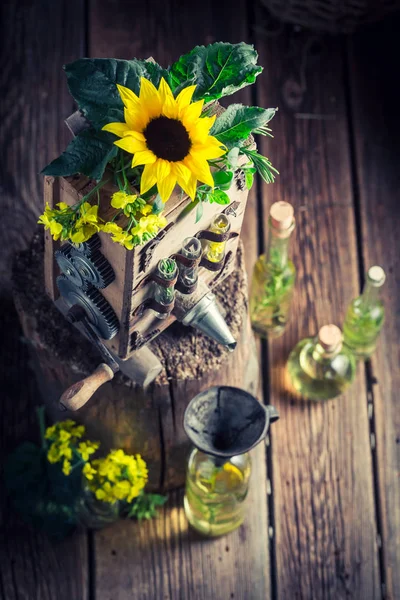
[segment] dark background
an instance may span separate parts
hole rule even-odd
[[[265,244],[267,207],[281,198],[295,204],[297,228],[293,249],[298,279],[290,328],[282,339],[261,347],[264,400],[277,406],[282,417],[264,457],[268,481],[257,481],[258,501],[251,506],[261,514],[259,528],[242,528],[239,536],[228,538],[236,553],[225,542],[188,546],[180,510],[181,492],[174,493],[156,525],[125,526],[96,534],[79,533],[58,545],[25,526],[11,509],[3,493],[0,509],[0,600],[33,599],[217,598],[341,599],[400,598],[400,514],[399,317],[399,116],[398,67],[399,13],[382,14],[396,2],[369,3],[369,23],[362,25],[354,16],[346,17],[343,3],[338,26],[332,19],[331,2],[318,2],[320,24],[330,22],[328,34],[305,26],[300,8],[315,6],[313,2],[270,2],[291,17],[293,6],[299,7],[298,23],[280,21],[256,1],[184,3],[178,0],[125,1],[121,0],[43,0],[32,2],[14,0],[1,4],[0,126],[1,170],[0,220],[1,426],[1,450],[4,457],[20,440],[36,437],[34,409],[38,394],[11,297],[11,265],[14,253],[28,244],[42,209],[42,167],[62,151],[71,137],[62,121],[75,109],[67,90],[62,65],[82,56],[149,57],[167,66],[195,45],[221,40],[254,42],[265,70],[253,87],[232,100],[280,108],[272,124],[275,140],[261,142],[261,150],[282,173],[273,186],[257,184],[251,193],[243,234],[249,271]],[[341,324],[346,304],[359,292],[368,266],[382,264],[388,276],[383,294],[388,318],[375,357],[366,367],[360,365],[353,389],[335,402],[317,406],[295,404],[286,386],[283,366],[291,347],[303,336],[312,334],[325,322]],[[332,35],[343,28],[354,33]]]

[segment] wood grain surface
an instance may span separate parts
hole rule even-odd
[[[386,322],[382,331],[376,352],[367,368],[368,401],[371,413],[371,432],[376,445],[375,454],[378,500],[377,507],[382,548],[383,590],[389,600],[400,598],[400,417],[398,405],[398,391],[400,387],[400,307],[398,293],[400,287],[399,252],[400,218],[400,174],[398,166],[400,155],[398,140],[400,135],[400,124],[398,116],[400,94],[397,86],[393,86],[392,74],[397,64],[397,39],[394,32],[399,30],[400,20],[397,16],[379,27],[371,27],[348,41],[352,132],[354,138],[355,160],[355,186],[361,230],[360,245],[362,275],[372,265],[379,264],[386,270],[387,278],[382,294],[386,312]],[[370,44],[374,38],[374,49]]]
[[[12,0],[1,4],[1,196],[0,291],[10,290],[11,254],[29,240],[42,206],[42,179],[37,173],[66,146],[70,136],[62,121],[74,110],[61,65],[80,56],[152,57],[166,65],[196,45],[218,40],[255,42],[264,68],[255,94],[247,91],[237,96],[238,102],[280,107],[272,125],[275,138],[262,148],[282,174],[273,186],[260,186],[250,194],[242,235],[245,243],[248,272],[265,244],[268,207],[281,198],[295,204],[297,225],[291,250],[298,272],[292,319],[283,338],[261,347],[265,399],[276,405],[282,417],[272,431],[267,456],[262,445],[256,451],[247,524],[228,537],[210,541],[201,539],[189,530],[182,509],[182,492],[174,492],[156,520],[146,523],[122,523],[95,534],[76,534],[58,545],[22,524],[3,495],[0,504],[0,600],[25,600],[226,599],[323,600],[400,598],[400,487],[399,472],[400,424],[395,395],[399,386],[398,173],[399,98],[396,92],[398,19],[392,18],[348,38],[325,38],[273,22],[257,9],[256,1],[184,3],[179,0],[137,2],[92,0],[88,3]],[[388,319],[371,365],[359,367],[355,384],[346,395],[322,405],[297,402],[289,389],[283,365],[293,344],[326,322],[341,324],[348,301],[359,292],[364,270],[372,263],[382,264],[388,275],[384,296]],[[34,408],[37,392],[18,324],[9,299],[0,298],[1,361],[1,452],[4,457],[19,441],[36,437]]]
[[[291,348],[302,338],[315,335],[322,325],[330,323],[341,325],[347,303],[358,292],[358,263],[346,107],[343,91],[343,65],[340,39],[315,40],[300,33],[266,39],[258,37],[257,44],[262,64],[269,65],[258,88],[258,103],[262,106],[279,105],[279,111],[272,124],[275,139],[262,145],[263,153],[274,158],[274,164],[282,174],[273,186],[263,187],[262,206],[265,223],[271,201],[286,200],[294,205],[297,223],[291,250],[298,272],[290,322],[283,337],[269,343],[270,399],[280,412],[284,426],[272,431],[272,465],[276,569],[276,597],[280,599],[312,599],[381,598],[374,502],[374,492],[365,381],[360,367],[354,384],[345,395],[325,403],[313,403],[295,399],[286,370],[286,361]]]
[[[52,2],[48,0],[32,3],[23,0],[1,3],[0,74],[1,98],[0,106],[1,184],[1,213],[0,294],[10,289],[11,262],[12,254],[30,240],[43,204],[43,179],[38,173],[45,164],[64,148],[70,136],[64,129],[62,121],[72,111],[73,103],[67,91],[62,65],[84,53],[83,5],[78,1],[66,2]],[[87,534],[80,534],[54,545],[45,535],[30,529],[15,515],[6,499],[2,488],[0,514],[0,600],[66,600],[87,598]],[[1,388],[1,461],[19,443],[27,439],[36,440],[38,431],[35,410],[38,393],[28,362],[28,354],[11,300],[1,296],[0,316],[1,348],[0,372]]]

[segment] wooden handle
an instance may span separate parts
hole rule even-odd
[[[101,363],[92,374],[82,380],[75,383],[62,394],[59,402],[60,410],[65,410],[76,411],[85,405],[99,387],[106,382],[112,380],[114,376],[113,370],[106,363]]]

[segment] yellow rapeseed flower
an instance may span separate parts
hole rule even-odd
[[[208,160],[218,158],[226,153],[226,148],[214,137],[208,134],[216,117],[201,117],[204,101],[191,102],[196,86],[192,85],[185,88],[175,98],[167,82],[162,77],[158,89],[148,80],[142,77],[139,97],[129,88],[116,84],[125,108],[124,112],[125,122],[108,123],[103,129],[116,135],[121,139],[113,143],[133,155],[132,166],[144,165],[139,191],[142,195],[156,184],[162,200],[166,203],[177,183],[193,200],[196,193],[197,180],[213,187],[214,184]]]
[[[111,201],[111,206],[118,209],[125,209],[127,205],[135,202],[137,198],[137,195],[132,195],[127,193],[123,191],[118,191],[113,194]]]
[[[101,229],[101,221],[99,221],[98,212],[98,206],[96,205],[92,206],[89,202],[84,202],[80,208],[80,216],[75,223],[70,233],[70,238],[72,242],[77,244],[85,242]]]
[[[118,243],[123,246],[128,250],[132,250],[134,246],[133,238],[131,234],[123,229],[114,222],[107,222],[102,227],[103,232],[111,234],[111,238],[113,242]]]
[[[63,228],[63,226],[54,219],[55,213],[50,207],[48,203],[46,203],[45,211],[39,218],[38,223],[43,224],[46,230],[50,230],[50,232],[55,241],[60,238]]]
[[[66,459],[63,461],[63,465],[62,470],[64,474],[64,475],[68,476],[70,474],[71,470],[71,463]]]

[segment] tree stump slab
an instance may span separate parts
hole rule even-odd
[[[149,489],[166,490],[182,486],[185,480],[186,461],[190,443],[183,429],[183,414],[188,403],[195,395],[213,385],[232,385],[256,394],[258,385],[259,371],[255,345],[247,313],[247,286],[242,245],[238,250],[235,271],[214,290],[228,325],[238,344],[232,353],[194,329],[175,323],[148,345],[161,361],[164,368],[155,381],[145,390],[119,372],[112,381],[101,386],[86,405],[74,413],[60,412],[58,401],[63,391],[92,372],[103,360],[93,345],[69,324],[45,293],[43,278],[43,232],[37,232],[29,248],[15,257],[13,275],[14,299],[25,336],[31,348],[32,364],[44,402],[51,420],[71,418],[86,426],[88,437],[101,441],[103,453],[109,449],[122,447],[127,452],[141,454],[149,466]]]

